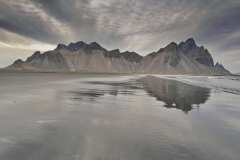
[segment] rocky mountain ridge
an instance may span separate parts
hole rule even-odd
[[[6,68],[7,70],[22,71],[47,72],[83,72],[106,73],[143,73],[166,74],[230,74],[230,72],[225,69],[223,65],[218,63],[214,64],[213,58],[207,49],[202,46],[198,47],[193,38],[187,40],[178,44],[173,42],[156,52],[151,53],[146,56],[142,56],[135,52],[122,52],[118,49],[109,51],[97,43],[93,42],[89,44],[81,41],[67,45],[63,44],[58,44],[56,48],[53,50],[42,53],[38,51],[24,61],[19,59],[17,60],[11,65]]]

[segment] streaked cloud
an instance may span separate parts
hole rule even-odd
[[[194,37],[198,43],[206,46],[217,60],[223,63],[229,63],[228,56],[239,51],[240,34],[240,24],[239,20],[240,12],[240,1],[236,0],[173,0],[103,0],[17,0],[0,0],[0,52],[3,45],[17,46],[29,48],[28,44],[30,43],[31,49],[43,48],[47,49],[58,43],[68,43],[71,41],[83,40],[88,42],[93,41],[97,41],[107,48],[111,49],[115,48],[119,48],[123,50],[133,50],[142,54],[146,54],[152,51],[157,50],[172,41],[179,41],[184,40],[189,37]],[[236,56],[234,64],[226,65],[230,70],[238,71],[235,64],[239,64],[240,58],[239,54],[233,54]]]

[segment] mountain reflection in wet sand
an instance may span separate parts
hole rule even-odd
[[[108,94],[117,96],[119,94],[132,94],[140,89],[145,91],[151,96],[156,98],[156,100],[161,101],[165,103],[164,107],[169,108],[174,108],[179,109],[187,113],[194,108],[200,107],[200,105],[205,103],[208,99],[210,95],[210,89],[191,85],[180,82],[173,80],[168,80],[155,77],[151,76],[148,76],[135,81],[128,81],[124,83],[122,82],[86,82],[93,85],[104,85],[111,86],[111,90],[100,90],[92,89],[86,90],[80,89],[83,91],[73,92],[77,96],[73,99],[82,99],[82,97],[88,97],[91,99],[97,98],[104,95],[104,94]]]
[[[165,107],[170,108],[174,108],[184,110],[182,111],[187,112],[193,109],[193,107],[199,107],[199,106],[207,101],[210,95],[210,89],[186,84],[177,81],[171,80],[162,79],[158,78],[149,76],[148,77],[142,78],[141,81],[144,85],[144,89],[148,92],[150,96],[156,97],[157,100],[165,102]]]
[[[34,74],[25,74],[21,76],[13,74],[0,79],[0,83],[5,85],[0,86],[5,92],[0,94],[0,128],[0,160],[120,160],[144,160],[148,159],[155,160],[163,159],[168,160],[197,160],[222,159],[239,160],[240,154],[239,121],[240,123],[239,95],[232,94],[189,85],[180,82],[153,77],[131,76],[104,76],[80,77],[84,75]]]

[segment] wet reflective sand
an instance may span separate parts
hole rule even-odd
[[[164,107],[170,108],[174,108],[179,109],[187,113],[187,112],[191,111],[194,107],[200,107],[200,105],[205,103],[208,99],[210,95],[210,89],[191,85],[186,84],[171,80],[162,79],[154,77],[149,76],[141,79],[145,87],[144,89],[148,92],[150,96],[156,97],[157,100],[165,103]]]
[[[100,75],[45,74],[10,74],[4,73],[0,78],[0,160],[123,160],[133,160],[160,159],[195,160],[223,159],[238,160],[240,156],[240,100],[239,95],[187,84],[177,81],[158,78],[151,76],[144,77],[134,76]]]

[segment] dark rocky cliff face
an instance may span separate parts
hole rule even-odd
[[[178,47],[179,47],[179,51],[188,56],[191,57],[201,64],[211,67],[215,66],[214,65],[213,59],[211,55],[208,51],[208,50],[201,46],[202,47],[198,47],[195,42],[193,38],[191,38],[184,42],[181,42]]]
[[[177,44],[173,42],[156,52],[154,52],[144,57],[134,52],[122,52],[118,49],[109,51],[97,43],[93,42],[89,44],[81,41],[67,45],[63,44],[59,44],[54,50],[42,53],[38,51],[36,52],[25,61],[17,60],[6,69],[19,70],[54,72],[90,72],[125,73],[147,73],[170,74],[227,74],[231,73],[228,71],[220,64],[215,65],[212,57],[208,50],[201,46],[202,47],[197,46],[194,39],[190,38],[184,42]]]
[[[197,46],[193,38],[191,38],[182,43],[178,44],[174,42],[171,43],[164,48],[162,48],[158,51],[150,54],[144,57],[141,63],[141,70],[144,72],[149,73],[172,74],[229,74],[230,72],[226,70],[223,66],[219,67],[218,65],[214,66],[214,61],[209,51],[202,46],[201,47]]]
[[[221,64],[217,62],[214,67],[214,68],[216,71],[217,72],[222,72],[224,74],[232,74],[226,69],[225,68],[222,64]]]

